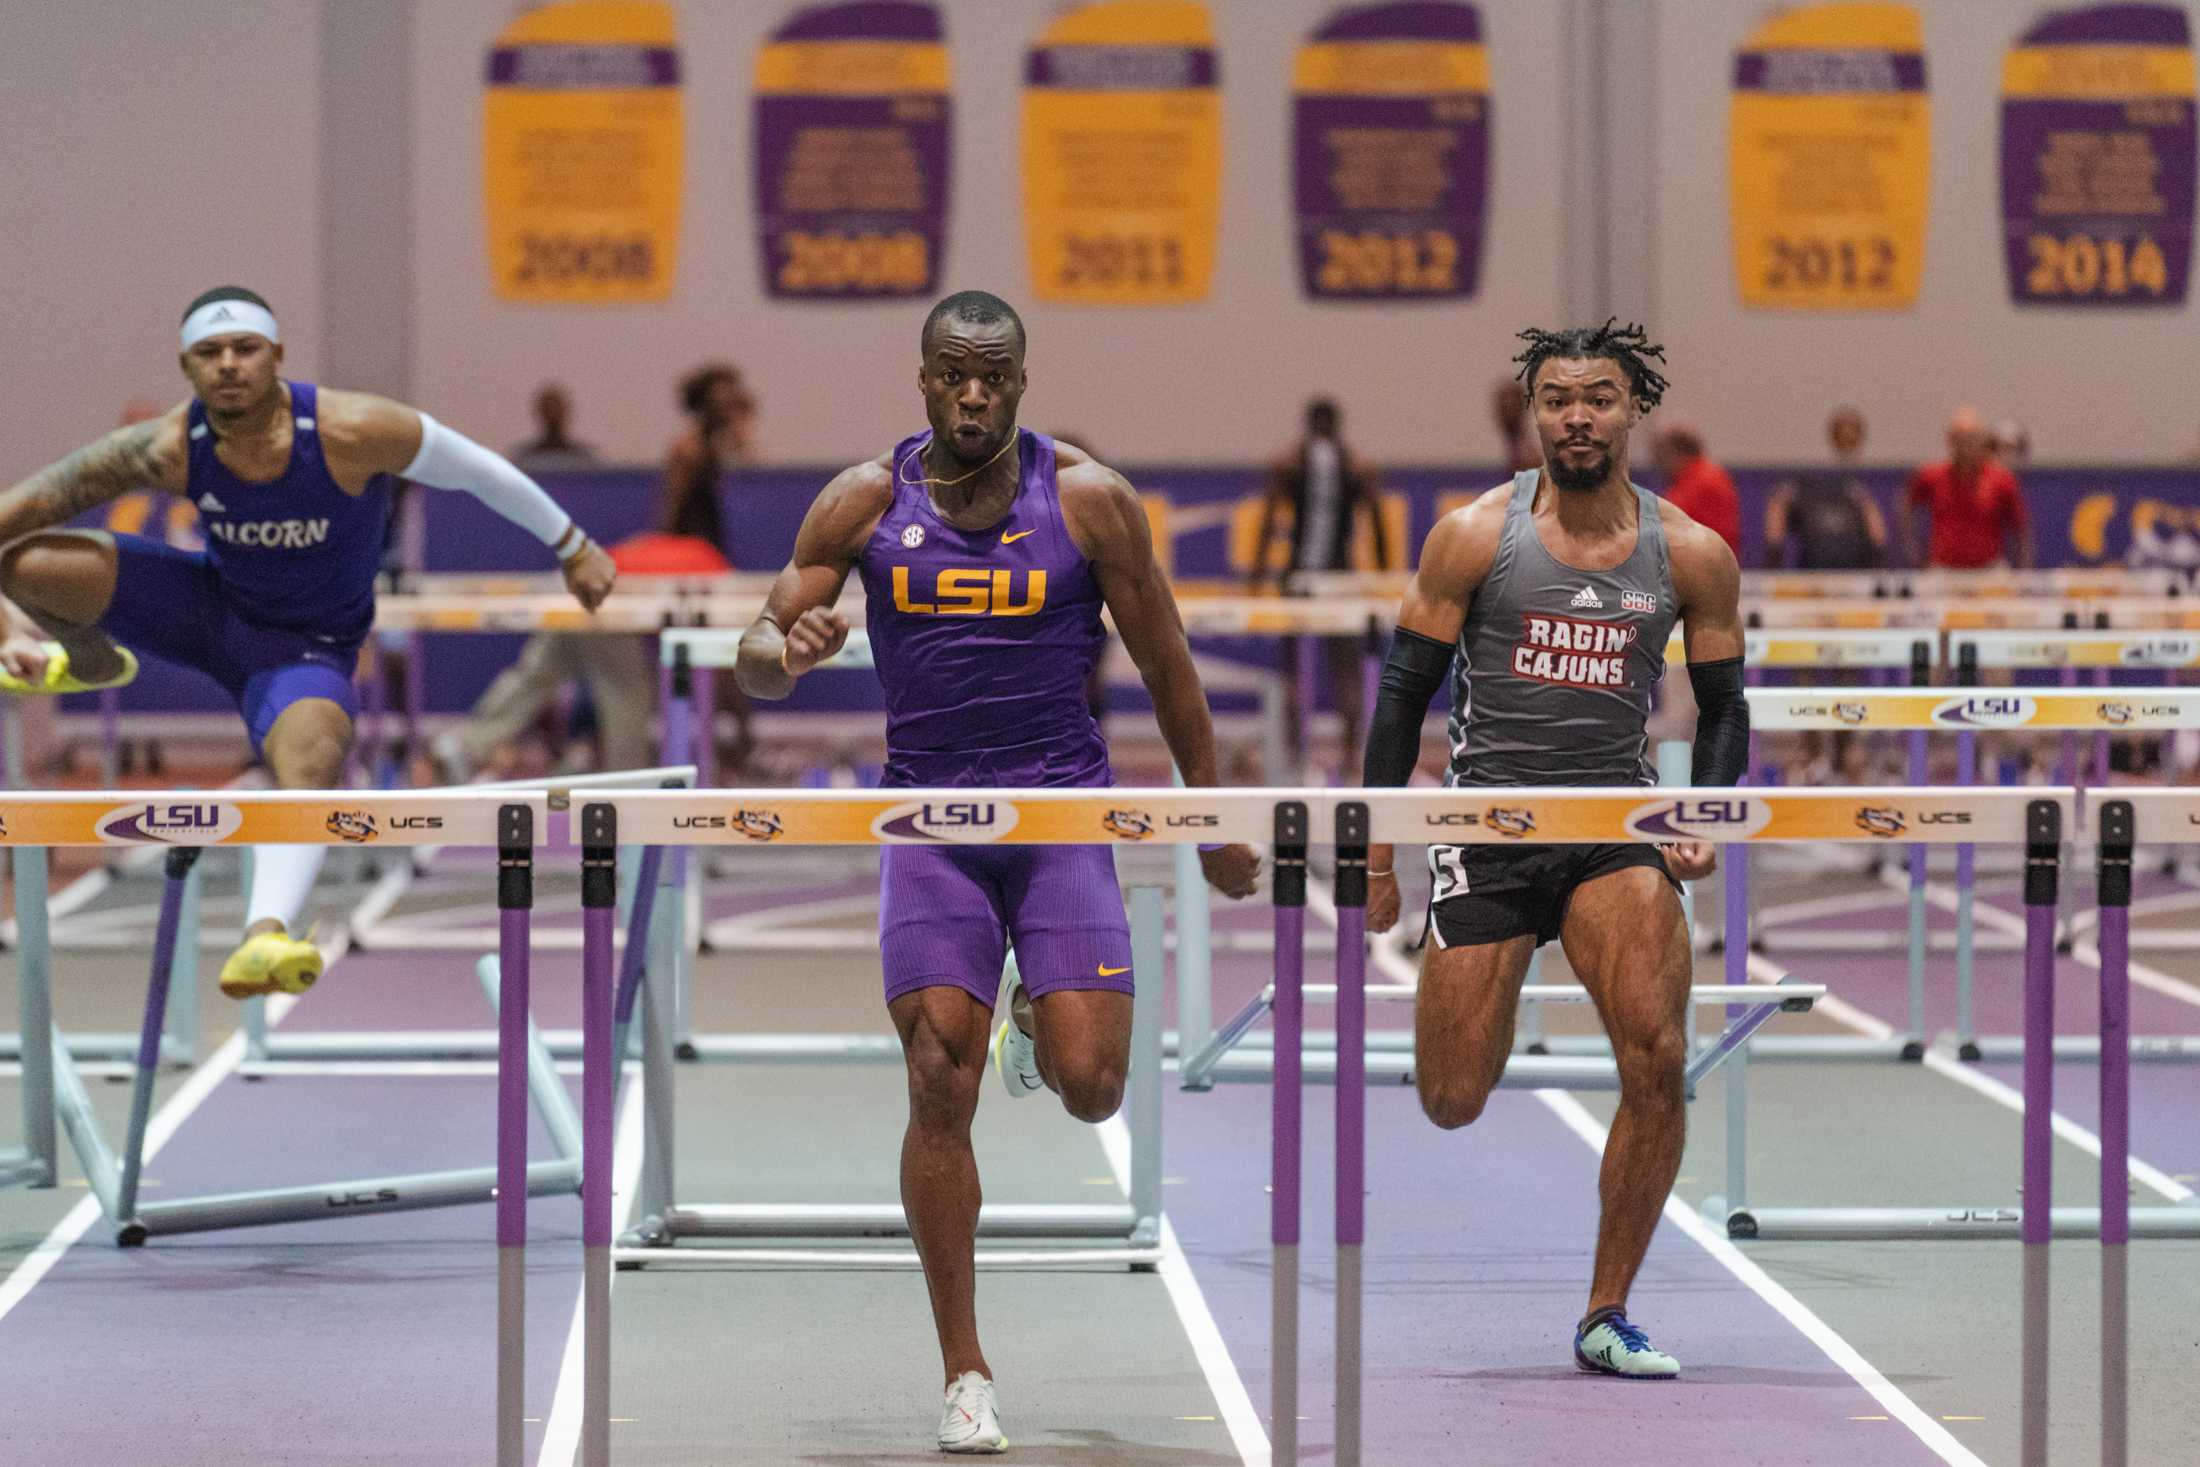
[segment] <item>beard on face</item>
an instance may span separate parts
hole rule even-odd
[[[1585,468],[1574,468],[1564,459],[1565,445],[1548,456],[1546,468],[1551,479],[1561,490],[1580,492],[1596,489],[1605,481],[1612,467],[1612,456],[1608,451],[1600,452]]]

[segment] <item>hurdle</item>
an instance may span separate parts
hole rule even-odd
[[[246,1053],[239,1072],[251,1079],[344,1065],[354,1074],[381,1064],[400,1070],[421,1063],[466,1063],[494,1059],[500,1042],[496,1030],[291,1031],[269,1026],[265,998],[253,998],[243,1004]],[[440,842],[408,848],[355,912],[349,931],[352,950],[359,952],[468,950],[496,945],[500,932],[487,928],[441,928],[415,937],[384,921],[396,901],[448,843]],[[415,792],[421,794],[542,794],[554,821],[564,821],[575,794],[602,789],[692,787],[698,774],[694,765],[685,765],[550,778],[487,783]],[[542,1062],[578,1059],[582,1040],[580,1030],[544,1030]],[[634,910],[632,880],[643,869],[644,852],[629,851],[616,906],[622,918]],[[582,933],[535,930],[531,940],[537,950],[579,949]],[[187,906],[179,944],[187,946],[196,940],[194,916]],[[625,942],[649,946],[649,935],[637,921]],[[663,963],[669,956],[652,948],[652,957]]]
[[[1728,1235],[1756,1239],[1937,1241],[2017,1237],[2030,1246],[2058,1238],[2097,1238],[2115,1246],[2131,1237],[2200,1238],[2200,1204],[2131,1207],[2128,1126],[2130,1066],[2128,928],[2132,850],[2140,832],[2159,843],[2183,839],[2189,824],[2200,823],[2200,795],[2174,790],[2120,792],[2097,807],[2094,837],[2102,928],[2100,984],[2101,1205],[2094,1207],[1959,1205],[1935,1207],[1767,1207],[1750,1204],[1739,1190],[1725,1198]],[[2025,851],[2025,1015],[2022,1198],[2052,1197],[2055,950],[2055,912],[2065,836],[2072,831],[2079,791],[2069,788],[2041,788],[1935,792],[1929,808],[1914,790],[1895,792],[1905,804],[1967,815],[1961,826],[1938,822],[1926,839],[1945,844],[2022,841]],[[1730,1167],[1737,1161],[1730,1136]]]
[[[0,797],[0,844],[41,853],[50,846],[164,846],[166,884],[154,947],[126,1136],[119,1151],[109,1145],[67,1048],[57,1037],[50,1043],[51,1105],[121,1246],[137,1246],[152,1236],[497,1201],[499,1241],[523,1238],[523,1196],[572,1191],[579,1183],[578,1121],[528,1018],[532,854],[546,836],[548,798],[540,791],[467,795],[461,792],[276,792],[245,795],[220,792],[8,794]],[[499,1015],[500,1144],[496,1166],[358,1179],[149,1202],[138,1197],[159,1047],[189,873],[204,848],[221,845],[362,843],[400,847],[451,843],[485,845],[499,850],[500,947],[476,971]],[[42,924],[27,927],[19,979],[50,1005],[51,951],[28,940]],[[530,1097],[550,1130],[560,1158],[527,1165],[525,1115]]]
[[[777,846],[919,844],[981,840],[1031,844],[1159,845],[1268,838],[1272,798],[1240,791],[1161,789],[994,791],[892,790],[766,790],[607,793],[583,806],[583,825],[607,817],[624,842],[673,847],[767,843]],[[693,1204],[681,1201],[671,1187],[674,1071],[670,1008],[656,972],[641,982],[645,1153],[636,1224],[612,1251],[622,1267],[684,1262],[786,1266],[914,1267],[914,1250],[773,1246],[791,1243],[907,1238],[899,1205]],[[1129,1194],[1122,1204],[988,1205],[980,1215],[981,1267],[1042,1267],[1084,1263],[1149,1268],[1159,1260],[1163,938],[1161,889],[1134,885],[1129,894],[1134,966],[1143,979],[1134,998],[1131,1066],[1126,1103],[1131,1140]],[[687,1247],[693,1239],[729,1240],[734,1247]],[[592,1006],[588,1021],[612,1021]]]
[[[2034,688],[1942,688],[1855,693],[1854,697],[1801,697],[1802,690],[1749,690],[1753,726],[1771,728],[1908,729],[1918,736],[1933,730],[1956,733],[1959,739],[1959,778],[1975,776],[1975,734],[1982,730],[2138,732],[2200,726],[2200,688],[2107,688],[2085,692]],[[1954,1040],[1961,1059],[2015,1059],[2022,1055],[2021,1039],[1996,1035],[1989,1044],[1977,1036],[1974,1015],[1976,952],[1980,946],[1975,901],[1975,841],[1956,841],[1955,938],[1958,1018]],[[1921,1020],[1921,972],[1924,924],[1912,878],[1912,1024]],[[2200,1051],[2179,1037],[2143,1036],[2136,1045],[2143,1058],[2177,1060]],[[2063,1058],[2087,1059],[2097,1046],[2064,1039],[2056,1043]],[[2062,921],[2059,904],[2053,916],[2060,946],[2074,924]],[[1913,871],[1923,863],[1913,855]]]

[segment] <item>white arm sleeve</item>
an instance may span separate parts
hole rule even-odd
[[[425,412],[419,412],[422,434],[419,452],[401,476],[436,488],[468,492],[494,511],[553,548],[572,525],[572,519],[529,476],[500,455],[441,425]]]

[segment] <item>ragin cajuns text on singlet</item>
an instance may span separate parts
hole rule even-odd
[[[1100,590],[1091,568],[1066,529],[1057,493],[1055,441],[1020,429],[1018,495],[1003,520],[981,531],[958,530],[936,514],[921,478],[927,433],[903,440],[894,450],[894,498],[865,545],[858,565],[867,596],[867,623],[877,671],[887,699],[887,786],[1102,786],[1112,783],[1105,744],[1087,706],[1085,683],[1104,646]]]
[[[1452,754],[1447,785],[1622,785],[1654,783],[1645,730],[1652,689],[1664,670],[1666,646],[1678,612],[1657,498],[1635,486],[1639,520],[1636,542],[1628,558],[1611,570],[1585,571],[1563,565],[1542,545],[1532,514],[1540,470],[1516,474],[1492,570],[1471,599],[1453,658],[1454,697],[1449,729]]]

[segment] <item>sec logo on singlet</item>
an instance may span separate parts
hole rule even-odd
[[[922,546],[925,538],[923,527],[917,524],[911,524],[904,529],[901,536],[901,543],[907,548],[914,549]]]

